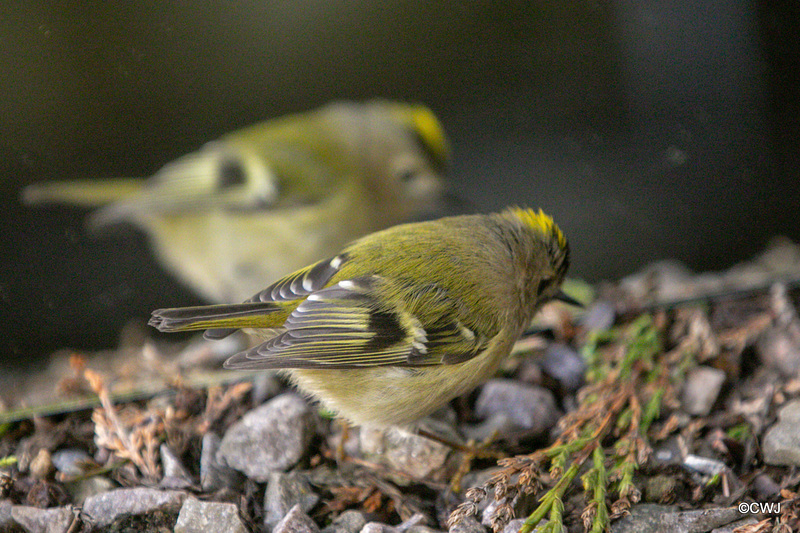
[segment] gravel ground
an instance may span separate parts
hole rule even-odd
[[[616,531],[796,531],[800,526],[800,325],[797,313],[800,248],[779,239],[753,260],[717,273],[694,274],[675,262],[657,263],[625,279],[591,288],[592,303],[579,312],[556,303],[544,308],[535,322],[536,335],[523,339],[500,375],[422,423],[425,430],[457,444],[458,449],[407,431],[346,428],[271,373],[240,374],[218,371],[220,361],[241,347],[242,339],[221,343],[164,341],[135,324],[125,334],[118,350],[93,354],[59,353],[38,373],[7,377],[0,454],[0,531],[248,531],[354,533],[459,531],[463,532],[518,531],[528,516],[545,518],[538,527],[571,531],[595,528]]]

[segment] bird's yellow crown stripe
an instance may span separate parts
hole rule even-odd
[[[513,207],[508,210],[527,226],[532,229],[545,235],[554,237],[559,247],[563,249],[567,246],[566,238],[550,216],[546,214],[540,209],[537,213],[531,209]]]
[[[411,127],[415,130],[432,154],[440,163],[446,163],[449,158],[449,145],[444,131],[439,121],[436,116],[430,109],[423,105],[417,104],[395,104],[395,111],[398,119],[409,122]]]

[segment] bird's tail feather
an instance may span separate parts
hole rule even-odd
[[[261,328],[274,327],[275,319],[270,316],[282,309],[273,302],[249,302],[240,304],[229,304],[189,307],[161,309],[153,311],[149,324],[163,332],[189,331],[200,330],[213,330],[207,332],[207,336],[213,338],[221,338],[237,329],[246,328]]]
[[[101,180],[86,180],[51,182],[42,182],[29,185],[23,189],[21,196],[24,203],[28,205],[35,205],[60,203],[85,207],[97,207],[132,197],[142,189],[144,180],[136,178],[114,178]]]

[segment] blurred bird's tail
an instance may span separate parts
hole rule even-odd
[[[191,331],[196,330],[207,330],[205,336],[212,339],[222,338],[241,328],[268,328],[277,327],[284,321],[285,317],[276,316],[282,309],[280,305],[273,302],[249,302],[240,304],[229,304],[176,308],[154,310],[148,324],[163,332]]]
[[[59,203],[84,207],[98,207],[128,198],[139,192],[142,188],[144,180],[137,178],[114,178],[114,179],[41,182],[31,184],[24,188],[21,195],[22,201],[26,204],[31,205],[54,204]]]

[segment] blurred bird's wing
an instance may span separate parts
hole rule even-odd
[[[311,294],[290,314],[279,333],[264,343],[248,351],[235,355],[225,363],[226,368],[237,369],[294,368],[352,368],[393,365],[398,366],[422,366],[463,362],[480,353],[486,347],[486,339],[470,330],[452,318],[453,313],[452,304],[441,292],[426,291],[420,295],[428,312],[426,318],[415,316],[410,310],[390,307],[377,295],[376,288],[386,281],[378,276],[365,276],[359,278],[344,280]],[[432,296],[440,301],[431,301]]]
[[[269,166],[261,157],[217,141],[208,143],[198,150],[168,163],[146,180],[138,193],[109,204],[92,214],[89,226],[97,228],[124,221],[132,221],[142,216],[206,212],[216,209],[245,210],[258,209],[275,204],[278,197],[278,188],[275,177]]]
[[[136,221],[139,217],[211,212],[215,210],[244,213],[317,202],[333,187],[332,169],[302,147],[276,141],[255,152],[245,144],[228,141],[209,142],[198,150],[168,163],[147,179],[135,178],[121,178],[38,183],[29,185],[22,192],[23,202],[30,204],[63,203],[88,207],[100,207],[89,218],[90,229],[98,229],[121,222]]]

